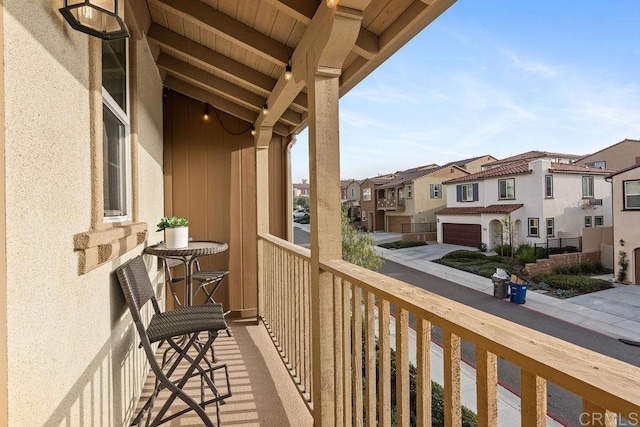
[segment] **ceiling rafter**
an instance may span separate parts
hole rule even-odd
[[[197,100],[208,103],[214,107],[229,114],[239,118],[245,121],[249,124],[254,122],[256,116],[255,112],[226,99],[178,78],[170,75],[165,80],[164,85],[169,88]],[[290,132],[289,126],[281,123],[276,123],[273,127],[274,132],[282,136],[288,136]]]
[[[204,66],[212,68],[218,73],[235,81],[249,85],[256,92],[263,95],[267,95],[275,88],[276,80],[249,67],[225,56],[179,34],[165,28],[160,25],[152,23],[147,36],[152,41],[156,43],[166,50],[184,55]],[[306,111],[307,107],[307,94],[301,93],[292,103],[296,107]]]
[[[228,40],[279,66],[284,67],[288,62],[293,52],[291,48],[238,21],[198,0],[149,0],[154,4],[177,15],[186,20],[191,22]]]
[[[242,105],[256,112],[261,112],[266,99],[263,97],[223,79],[169,55],[161,53],[157,61],[158,67],[164,69],[170,74],[176,76],[185,81],[195,83],[215,93]],[[301,124],[302,120],[302,115],[291,110],[287,110],[281,115],[281,120],[291,125],[297,126]]]

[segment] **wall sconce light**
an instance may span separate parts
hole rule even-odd
[[[329,8],[335,8],[338,4],[339,0],[326,0],[326,3]]]
[[[254,125],[252,125],[250,129],[251,135],[254,136],[256,135],[256,130]]]
[[[205,103],[204,113],[203,117],[205,121],[209,119],[209,104],[207,103]]]
[[[265,101],[262,112],[263,115],[267,115],[269,111],[268,108],[268,103],[266,102]]]
[[[125,38],[130,37],[129,32],[123,20],[118,14],[118,0],[65,0],[65,6],[59,10],[70,26],[76,30],[102,39],[109,40]]]
[[[287,64],[285,68],[285,71],[284,76],[287,81],[291,80],[292,76],[292,68],[290,64]]]
[[[625,241],[622,239],[620,239],[619,242],[620,246],[624,246]]]

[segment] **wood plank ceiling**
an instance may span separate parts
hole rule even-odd
[[[314,0],[147,0],[149,22],[145,25],[147,37],[154,53],[165,87],[209,104],[249,123],[256,123],[266,102],[274,103],[276,84],[284,78],[285,68],[290,62],[319,8],[328,8],[324,1]],[[341,95],[346,93],[409,40],[447,9],[456,0],[372,0],[362,14],[362,26],[355,46],[345,61],[340,82]],[[298,132],[307,124],[307,98],[304,88],[286,99],[287,105],[278,108],[278,117],[272,119],[273,132],[285,136]]]

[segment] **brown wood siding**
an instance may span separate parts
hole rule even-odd
[[[476,224],[459,224],[445,223],[442,225],[443,235],[443,243],[447,243],[452,244],[472,247],[476,247],[481,241],[481,226]]]
[[[232,311],[249,315],[257,307],[256,234],[256,187],[255,183],[256,161],[253,137],[248,132],[235,136],[226,132],[219,123],[211,107],[209,119],[205,121],[203,117],[204,108],[202,103],[169,90],[165,102],[165,136],[164,166],[165,182],[165,214],[189,218],[189,234],[193,239],[226,241],[229,245],[229,251],[200,259],[201,267],[207,269],[226,269],[230,271],[228,282],[219,289],[216,298]],[[281,159],[283,142],[281,137],[274,137],[274,155],[270,156],[270,222],[277,235],[282,236],[284,213],[281,188],[284,182]],[[248,124],[220,111],[219,115],[228,131],[236,133],[248,128]]]

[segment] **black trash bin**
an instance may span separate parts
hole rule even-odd
[[[494,286],[493,293],[494,297],[502,299],[506,299],[509,295],[509,279],[503,279],[499,277],[492,276],[492,281]]]

